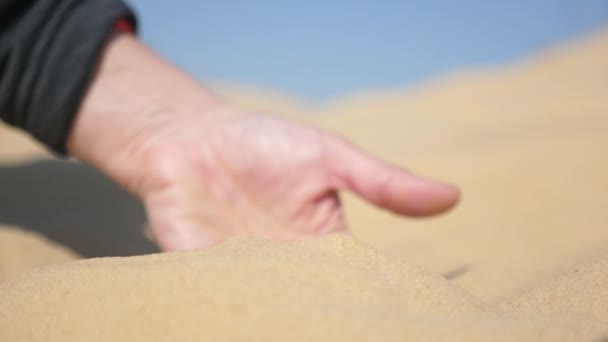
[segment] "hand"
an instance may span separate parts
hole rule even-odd
[[[234,236],[251,235],[280,240],[294,240],[347,229],[337,191],[341,189],[352,191],[374,204],[399,214],[421,216],[442,212],[453,206],[459,197],[456,188],[420,178],[406,171],[382,162],[359,150],[343,139],[318,129],[268,115],[241,111],[224,104],[208,95],[199,87],[140,47],[132,38],[114,43],[110,51],[77,120],[69,141],[69,148],[79,157],[92,163],[143,200],[157,243],[166,251],[198,248],[212,245]],[[108,98],[121,98],[116,89],[142,89],[150,80],[139,80],[137,75],[155,75],[163,82],[174,83],[169,89],[183,89],[178,95],[165,97],[160,106],[148,107],[146,95],[126,106],[108,107]],[[115,68],[111,54],[119,51],[150,61],[151,71],[134,72],[142,63],[130,67],[127,78],[123,68]],[[159,94],[163,92],[143,89],[146,94]],[[129,82],[143,82],[139,87],[128,86]],[[159,97],[151,97],[156,104]]]
[[[262,114],[253,114],[227,109],[204,113],[189,113],[178,115],[141,137],[136,144],[146,147],[130,149],[147,155],[144,168],[134,170],[130,186],[143,200],[156,238],[163,250],[189,249],[211,245],[233,236],[252,235],[273,239],[292,240],[347,229],[337,193],[338,188],[350,190],[377,205],[401,214],[417,216],[441,212],[454,204],[458,195],[454,188],[424,180],[397,168],[383,163],[363,153],[345,141],[323,131]],[[124,160],[142,160],[139,156],[128,155]]]

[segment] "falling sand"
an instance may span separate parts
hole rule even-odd
[[[0,341],[186,341],[190,340],[271,341],[395,341],[412,340],[605,341],[608,337],[608,199],[608,30],[502,69],[463,73],[410,90],[397,90],[357,95],[317,109],[277,95],[245,95],[243,90],[221,88],[234,101],[251,109],[277,111],[344,134],[374,153],[399,164],[461,185],[464,196],[461,205],[450,214],[429,220],[403,220],[373,208],[346,194],[344,203],[353,233],[335,234],[304,242],[278,243],[249,238],[233,240],[207,250],[120,258],[104,258],[74,261],[31,270],[36,266],[71,260],[77,256],[32,235],[0,228],[0,315]],[[8,148],[0,148],[0,160],[16,163],[43,153],[28,140],[1,127],[0,141],[23,150],[22,157]]]

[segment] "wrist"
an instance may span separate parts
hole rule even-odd
[[[202,114],[213,112],[216,108],[224,106],[219,99],[215,98],[194,81],[147,49],[130,34],[122,33],[113,38],[109,43],[100,62],[98,70],[86,95],[80,110],[73,123],[67,142],[68,151],[76,158],[91,164],[123,185],[130,189],[131,175],[141,162],[136,151],[144,138],[154,131],[176,120],[184,113],[195,112]]]

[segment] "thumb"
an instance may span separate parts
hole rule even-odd
[[[333,139],[329,144],[327,160],[330,174],[334,186],[351,191],[370,202],[399,214],[411,216],[425,216],[443,212],[451,208],[459,201],[459,190],[453,186],[426,179],[415,175],[403,169],[384,162],[370,155],[347,142],[339,139]]]

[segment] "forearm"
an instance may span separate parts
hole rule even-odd
[[[97,167],[123,185],[133,191],[130,180],[133,169],[131,165],[143,166],[144,160],[133,160],[133,158],[142,158],[142,153],[134,150],[146,148],[138,137],[152,135],[148,133],[179,119],[180,115],[195,113],[203,116],[224,105],[193,80],[148,49],[130,34],[119,34],[109,43],[101,59],[96,73],[73,124],[67,142],[67,147],[70,154]]]

